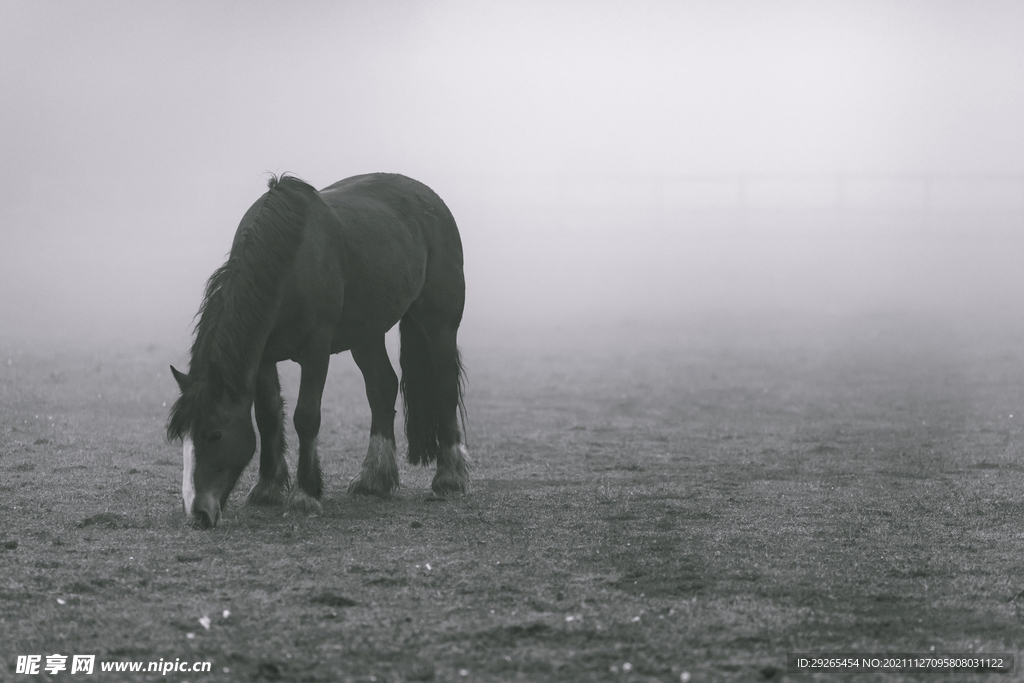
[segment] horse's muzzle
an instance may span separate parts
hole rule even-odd
[[[198,496],[193,503],[192,510],[192,524],[194,528],[203,529],[207,529],[214,528],[219,520],[221,512],[219,502],[215,497],[208,495],[206,496]]]

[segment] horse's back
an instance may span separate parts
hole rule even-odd
[[[373,173],[346,178],[318,191],[327,205],[331,207],[342,221],[351,215],[382,213],[389,214],[403,224],[428,230],[437,235],[427,235],[427,239],[450,240],[453,234],[458,245],[453,245],[461,258],[461,244],[458,240],[458,232],[453,216],[441,198],[431,189],[423,183],[399,174]]]
[[[450,311],[445,317],[461,317],[464,294],[462,246],[454,219],[442,200],[427,185],[397,174],[371,174],[347,178],[317,192],[325,205],[322,212],[314,212],[306,226],[308,233],[298,254],[274,338],[275,356],[288,357],[296,343],[295,331],[307,329],[319,320],[335,327],[332,351],[339,353],[385,332],[412,308],[424,303]]]
[[[336,182],[320,190],[321,196],[331,205],[344,201],[357,201],[363,199],[374,199],[387,203],[392,203],[395,197],[418,195],[431,196],[437,201],[441,201],[430,188],[421,182],[400,174],[382,173],[371,173],[350,177]]]
[[[422,302],[435,309],[445,309],[456,322],[461,318],[464,296],[463,253],[460,235],[453,216],[443,200],[427,185],[399,174],[376,173],[351,177],[333,184],[320,191],[321,196],[339,218],[343,228],[353,237],[360,234],[366,248],[359,250],[371,257],[379,250],[371,247],[374,240],[393,240],[387,233],[398,230],[412,236],[426,256],[423,266]],[[387,253],[390,249],[384,248],[379,252]]]

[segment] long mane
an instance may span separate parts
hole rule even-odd
[[[193,430],[198,416],[211,409],[216,397],[212,395],[214,384],[236,398],[250,390],[253,364],[258,362],[263,331],[276,304],[283,276],[292,263],[312,204],[318,197],[315,189],[293,175],[271,176],[267,192],[250,209],[236,233],[228,259],[208,280],[203,301],[198,312],[191,352],[189,383],[171,409],[167,426],[167,439],[179,439]],[[245,220],[255,211],[250,221]]]

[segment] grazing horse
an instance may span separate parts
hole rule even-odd
[[[371,412],[370,443],[359,474],[350,482],[348,493],[385,496],[399,487],[394,426],[396,396],[402,388],[410,464],[437,464],[432,490],[440,496],[464,492],[469,483],[467,455],[460,430],[463,372],[456,339],[463,312],[465,289],[461,240],[453,216],[438,195],[423,184],[398,174],[372,174],[348,178],[319,191],[293,176],[271,177],[268,191],[242,216],[226,263],[210,276],[197,318],[188,375],[170,367],[181,393],[170,412],[166,437],[183,441],[183,504],[196,527],[215,527],[231,491],[256,450],[252,412],[260,435],[259,480],[247,496],[247,504],[280,505],[305,514],[319,514],[323,484],[317,449],[322,397],[331,354],[349,350],[363,375]],[[288,358],[301,366],[301,382],[293,419],[300,444],[295,487],[291,487],[285,456],[284,416],[277,363]],[[400,384],[385,349],[385,332],[399,323],[401,379]]]

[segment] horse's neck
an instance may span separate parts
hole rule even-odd
[[[257,377],[265,348],[274,324],[273,316],[267,315],[255,329],[238,328],[243,333],[233,332],[228,340],[223,342],[214,341],[210,346],[224,353],[216,353],[211,358],[212,363],[218,365],[225,375],[224,379],[239,393],[251,397],[255,395]],[[231,327],[226,320],[223,325],[215,334],[226,335]]]
[[[262,361],[265,348],[273,327],[273,320],[264,323],[265,329],[261,329],[256,337],[255,342],[246,355],[245,362],[245,391],[251,396],[255,395],[255,390],[257,378]]]

